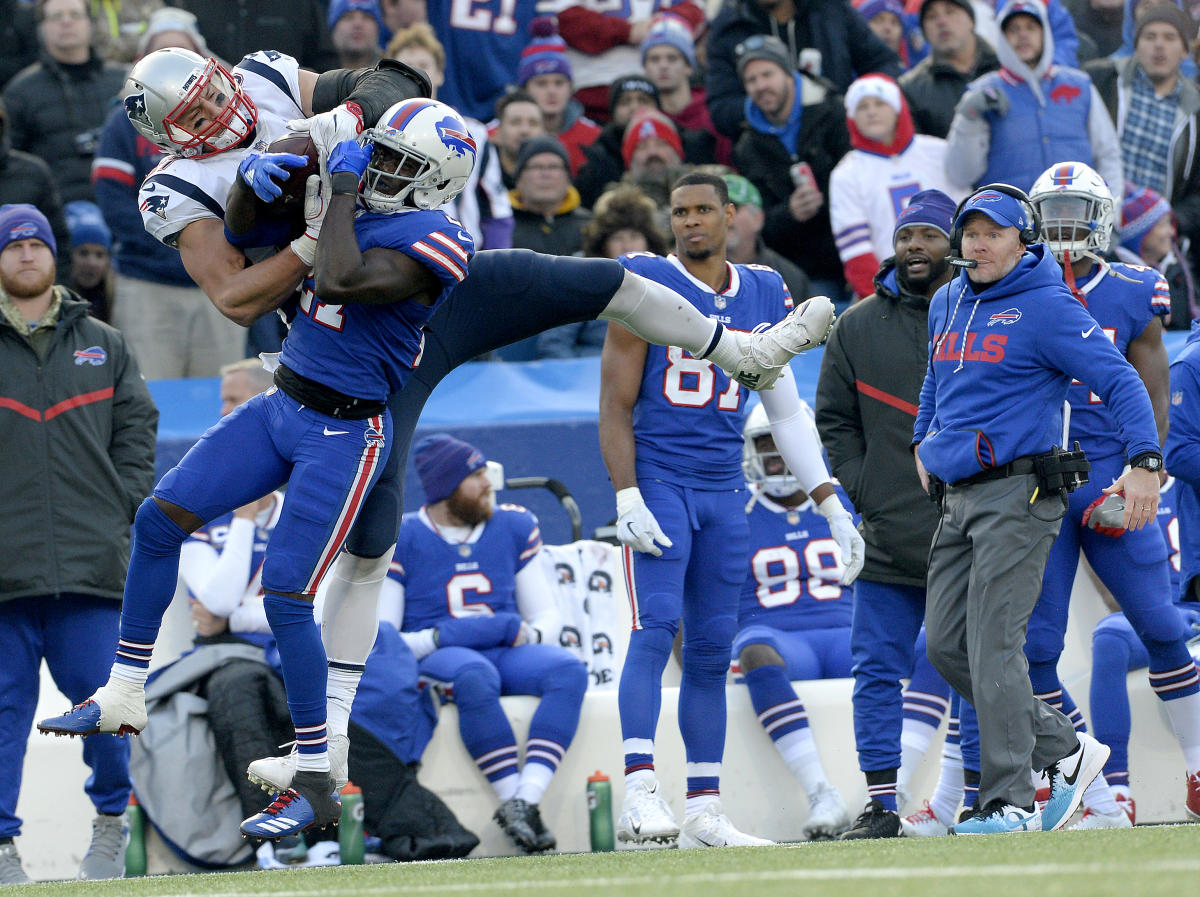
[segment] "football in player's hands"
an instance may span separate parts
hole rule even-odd
[[[282,190],[282,195],[267,205],[277,214],[294,215],[303,220],[306,183],[309,177],[320,173],[317,147],[311,138],[307,133],[289,133],[274,140],[267,149],[267,153],[290,153],[307,158],[308,162],[305,166],[292,168],[286,180],[275,179]]]

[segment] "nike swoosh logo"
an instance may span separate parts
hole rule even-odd
[[[641,827],[640,823],[633,823],[630,827],[634,835],[640,835]]]
[[[1073,772],[1068,775],[1064,773],[1064,780],[1067,785],[1072,787],[1075,785],[1082,763],[1081,765],[1081,760],[1076,766]]]
[[[337,431],[331,430],[326,426],[323,431],[323,436],[348,435],[350,431]]]
[[[1099,324],[1093,324],[1092,327],[1087,330],[1082,332],[1081,335],[1085,339],[1091,335],[1091,334],[1096,328]]]

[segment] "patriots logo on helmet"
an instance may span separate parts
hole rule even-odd
[[[447,117],[436,123],[435,128],[442,142],[457,156],[466,156],[468,151],[473,158],[476,154],[477,150],[475,141],[467,131],[458,129],[459,122],[453,118]]]
[[[369,425],[364,432],[364,437],[366,445],[378,448],[382,448],[385,443],[385,437],[382,431],[377,428]]]
[[[140,205],[140,209],[144,212],[148,211],[159,216],[165,220],[166,216],[166,210],[168,203],[168,198],[165,194],[161,196],[148,196]]]
[[[92,346],[85,349],[75,350],[73,354],[75,359],[75,366],[81,366],[85,364],[95,366],[99,366],[104,364],[107,359],[107,354],[104,349],[98,346]]]
[[[988,319],[987,326],[990,327],[999,324],[1006,326],[1014,324],[1021,319],[1021,313],[1019,309],[1014,306],[1003,311],[992,314]]]
[[[149,127],[153,127],[153,123],[147,113],[144,93],[132,94],[124,99],[124,105],[127,116],[131,122]]]

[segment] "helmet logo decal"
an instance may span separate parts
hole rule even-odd
[[[448,116],[436,123],[435,128],[444,145],[457,156],[464,157],[469,153],[472,158],[476,155],[476,143],[467,131],[458,129],[461,122],[452,117]]]
[[[141,124],[151,129],[155,126],[147,114],[144,93],[127,95],[124,100],[124,106],[128,117],[133,124]]]

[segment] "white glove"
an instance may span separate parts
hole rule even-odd
[[[515,645],[534,644],[538,644],[542,642],[542,635],[541,631],[524,620],[522,620],[520,626],[520,634]]]
[[[851,515],[845,509],[836,495],[829,495],[816,508],[829,522],[831,533],[839,549],[844,569],[840,584],[847,586],[853,583],[862,569],[865,559],[865,543],[855,526]]]
[[[290,131],[308,132],[318,150],[322,168],[334,146],[343,141],[356,139],[363,129],[362,111],[355,102],[340,105],[329,111],[314,115],[308,118],[289,121],[286,125]]]
[[[432,653],[438,647],[435,628],[427,628],[413,632],[401,632],[400,636],[413,653],[418,661]]]
[[[654,516],[646,505],[638,487],[629,487],[618,491],[615,496],[618,515],[617,528],[617,537],[621,543],[641,552],[648,553],[657,557],[662,555],[662,551],[655,543],[669,548],[673,545],[672,541],[665,535]]]
[[[324,194],[322,177],[316,175],[310,175],[306,183],[304,208],[306,231],[290,243],[291,249],[309,270],[314,266],[316,249],[320,231],[327,208],[327,202]]]

